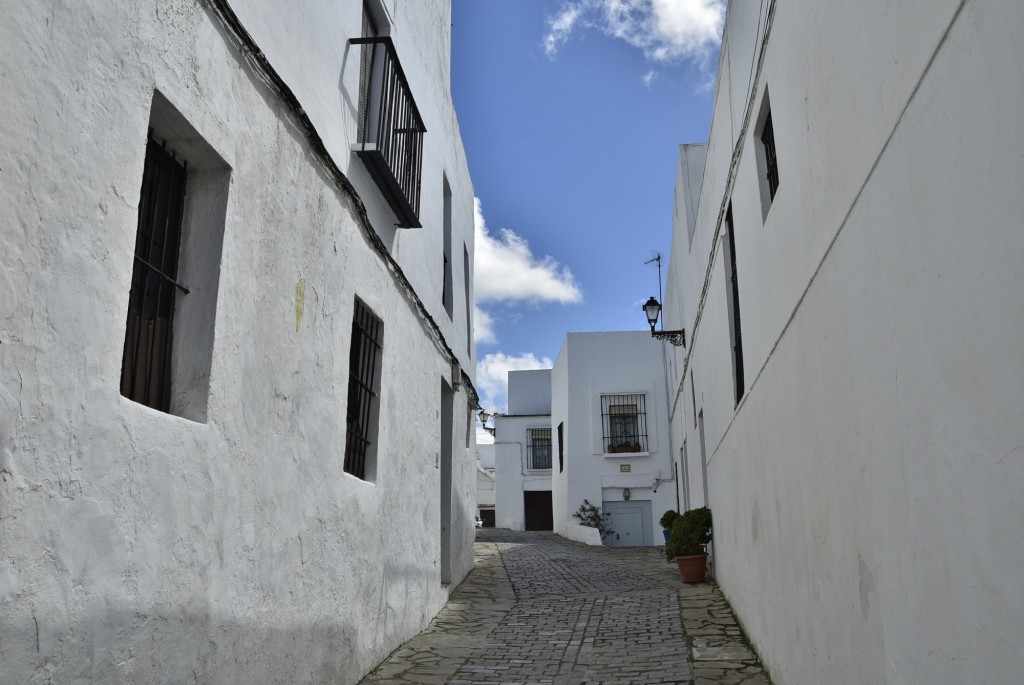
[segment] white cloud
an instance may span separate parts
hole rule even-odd
[[[646,88],[650,88],[653,81],[657,73],[653,70],[649,70],[642,78],[642,81]]]
[[[479,344],[496,343],[497,341],[494,331],[494,319],[492,315],[486,311],[474,305],[474,343]]]
[[[546,54],[552,58],[578,27],[590,28],[626,42],[642,51],[648,60],[659,63],[673,63],[688,59],[703,63],[719,42],[725,17],[727,0],[569,0],[548,22],[548,31],[543,40]]]
[[[512,356],[499,352],[489,354],[477,362],[476,387],[480,394],[480,403],[489,411],[497,410],[502,411],[507,410],[508,371],[527,370],[552,368],[554,362],[548,357],[537,359],[533,353],[527,353],[517,356]]]
[[[567,41],[582,11],[581,7],[576,4],[568,4],[555,17],[549,20],[549,31],[544,40],[545,53],[550,57],[554,56],[561,45]]]
[[[510,302],[517,301],[573,303],[582,301],[582,293],[570,270],[549,256],[537,257],[531,252],[528,242],[521,236],[506,228],[500,229],[497,235],[492,235],[485,223],[479,199],[475,197],[475,295],[477,302]]]

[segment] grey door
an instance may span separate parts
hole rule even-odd
[[[602,512],[611,515],[608,519],[608,527],[614,532],[603,540],[606,546],[619,547],[653,545],[651,501],[647,500],[634,500],[632,501],[603,501]]]

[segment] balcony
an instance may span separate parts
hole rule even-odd
[[[362,46],[358,142],[351,147],[361,159],[398,219],[398,228],[418,228],[422,225],[418,217],[419,211],[424,126],[390,36],[351,38],[350,44]]]

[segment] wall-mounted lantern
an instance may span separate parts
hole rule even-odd
[[[642,307],[646,315],[649,324],[651,328],[652,337],[669,342],[675,346],[681,346],[685,347],[685,330],[682,329],[674,331],[656,331],[655,327],[658,321],[661,311],[661,305],[652,295],[647,302]]]

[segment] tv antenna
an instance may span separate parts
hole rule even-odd
[[[650,259],[644,262],[645,266],[656,262],[658,270],[658,300],[663,306],[662,279],[662,261],[663,257],[661,251],[655,251]],[[665,326],[662,320],[662,328]]]

